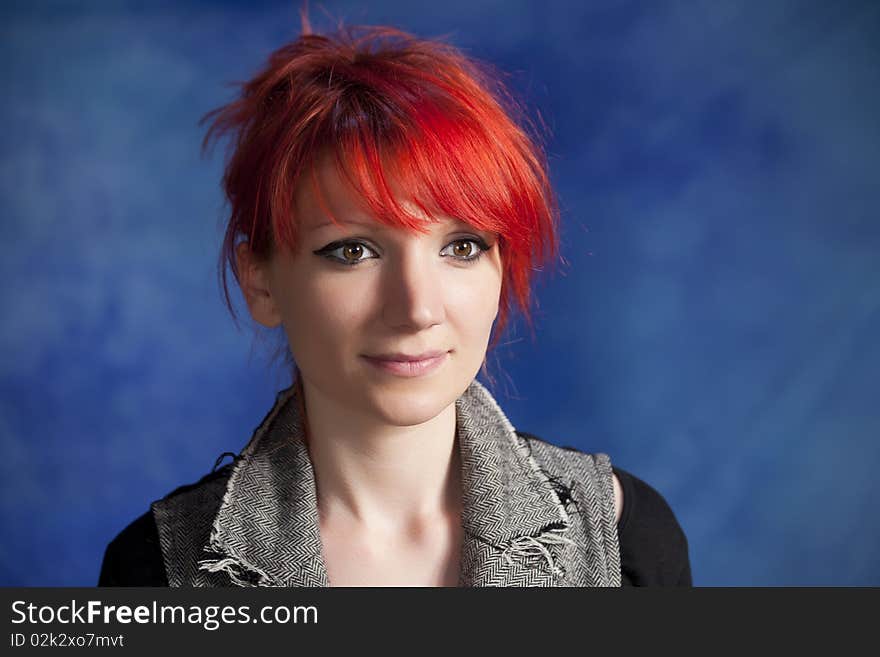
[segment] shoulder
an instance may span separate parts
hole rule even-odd
[[[654,488],[639,478],[618,467],[613,468],[622,489],[623,506],[618,528],[623,574],[624,580],[635,585],[676,586],[692,584],[690,567],[688,542],[685,533],[666,499]]]
[[[592,477],[606,497],[613,500],[613,512],[616,524],[621,558],[622,579],[624,584],[658,586],[692,585],[687,538],[668,502],[655,488],[623,469],[612,465],[605,454],[590,454],[570,446],[557,446],[527,432],[517,431],[518,435],[525,440],[541,467],[546,469],[552,478],[560,475],[568,477]]]
[[[165,575],[158,535],[152,512],[147,511],[124,528],[106,547],[99,576],[98,586],[165,586]]]
[[[620,484],[614,474],[609,457],[601,453],[587,453],[571,447],[557,446],[530,433],[517,430],[517,435],[524,440],[530,454],[557,489],[558,493],[570,494],[575,486],[581,489],[584,501],[590,500],[598,501],[601,509],[602,522],[612,527],[620,518],[622,500]]]
[[[517,434],[525,443],[531,456],[536,460],[538,464],[552,479],[558,476],[569,477],[574,476],[579,479],[588,479],[590,485],[601,484],[601,493],[606,494],[610,499],[613,494],[613,476],[610,460],[607,455],[599,453],[588,453],[569,447],[560,447],[528,432],[517,430]]]
[[[152,503],[151,507],[158,516],[170,513],[188,513],[201,509],[212,510],[220,505],[234,464],[230,463],[205,475],[196,482],[178,487],[159,500]]]
[[[611,483],[610,492],[613,493],[615,516],[615,522],[620,522],[623,505],[623,490],[617,474],[611,466],[609,458],[603,454],[591,454],[570,446],[557,446],[530,433],[517,430],[518,435],[526,440],[533,450],[537,450],[546,461],[548,456],[553,460],[565,462],[582,461],[587,458],[596,468],[599,475],[603,469],[606,475],[610,474]]]
[[[110,541],[105,550],[97,586],[168,586],[164,564],[160,531],[173,534],[178,526],[186,522],[187,515],[199,517],[198,509],[207,517],[222,500],[222,493],[231,471],[231,465],[227,465],[204,476],[196,482],[178,487],[162,498],[152,503],[150,509],[131,522]]]

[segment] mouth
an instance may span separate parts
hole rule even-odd
[[[449,351],[435,351],[415,356],[409,356],[401,354],[392,354],[377,356],[362,356],[365,360],[379,370],[393,375],[407,378],[423,376],[435,371],[446,361]]]

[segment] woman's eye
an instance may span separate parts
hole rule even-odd
[[[454,258],[465,261],[473,261],[479,258],[489,247],[483,240],[470,238],[464,238],[453,241],[445,248],[444,252],[451,248],[451,254]]]
[[[334,242],[324,247],[315,253],[329,258],[346,265],[356,265],[366,260],[371,259],[376,256],[375,252],[363,242],[348,241],[346,242]],[[369,257],[365,257],[365,254],[374,254]]]

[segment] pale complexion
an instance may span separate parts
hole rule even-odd
[[[331,585],[457,585],[461,536],[461,467],[455,437],[455,401],[474,379],[482,364],[498,309],[503,268],[496,235],[450,217],[432,215],[428,234],[413,233],[382,224],[370,215],[327,158],[316,167],[324,206],[305,181],[295,194],[300,239],[295,252],[277,250],[267,262],[253,258],[245,242],[236,251],[243,289],[253,318],[267,328],[282,325],[302,378],[310,432],[309,450],[315,472],[323,549]],[[419,354],[433,349],[448,352],[440,368],[422,377],[402,378],[380,370],[362,357],[392,352]],[[330,222],[325,206],[343,226]]]

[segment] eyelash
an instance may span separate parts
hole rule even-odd
[[[353,239],[333,242],[314,252],[316,255],[320,255],[340,264],[351,267],[359,265],[364,262],[376,258],[363,258],[353,262],[331,255],[333,252],[350,245],[360,245],[372,251],[376,251],[371,246],[360,240]],[[485,252],[491,248],[485,241],[480,238],[474,237],[460,238],[452,241],[446,246],[460,242],[471,242],[477,245],[479,250],[473,255],[468,257],[453,257],[453,259],[467,264],[473,264],[481,258]]]

